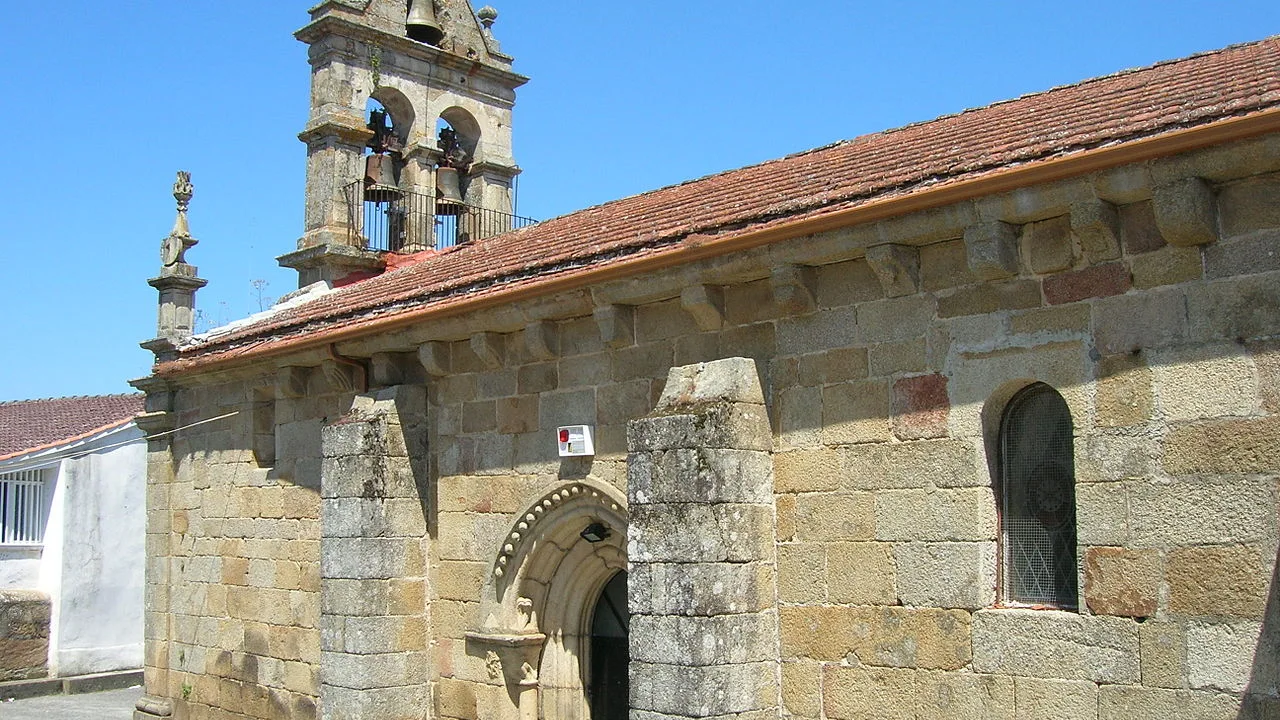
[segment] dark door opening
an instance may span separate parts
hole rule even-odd
[[[628,639],[629,613],[627,605],[627,577],[625,572],[618,572],[607,583],[595,605],[591,627],[590,672],[587,690],[592,720],[628,720],[629,691],[628,668],[629,656]]]

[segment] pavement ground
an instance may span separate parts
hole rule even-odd
[[[140,686],[124,689],[80,694],[44,696],[0,703],[0,720],[132,720],[135,703],[143,691]]]

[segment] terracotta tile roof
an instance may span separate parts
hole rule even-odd
[[[432,305],[445,305],[517,284],[539,283],[592,266],[699,242],[707,238],[850,208],[885,198],[914,194],[1019,166],[1026,166],[1280,107],[1280,36],[1087,81],[836,144],[607,203],[494,238],[435,253],[374,278],[344,288],[207,343],[185,349],[173,368],[250,352],[256,347],[313,332],[351,326]]]
[[[20,401],[0,402],[0,459],[78,439],[124,423],[143,411],[144,396],[140,394],[122,394],[118,395],[71,397]]]

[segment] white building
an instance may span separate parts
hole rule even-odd
[[[145,437],[132,418],[143,409],[140,394],[0,402],[0,681],[44,677],[63,677],[138,668],[143,660],[143,584],[146,454]],[[41,640],[48,649],[40,668]],[[41,627],[47,617],[47,632]]]

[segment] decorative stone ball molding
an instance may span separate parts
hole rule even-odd
[[[493,564],[492,574],[496,580],[499,598],[510,583],[515,562],[524,552],[530,541],[537,533],[537,525],[567,503],[593,505],[598,505],[614,514],[624,513],[625,502],[613,495],[612,488],[607,489],[592,481],[580,481],[561,486],[543,496],[524,511],[511,529]],[[619,532],[622,528],[613,528],[614,532]]]

